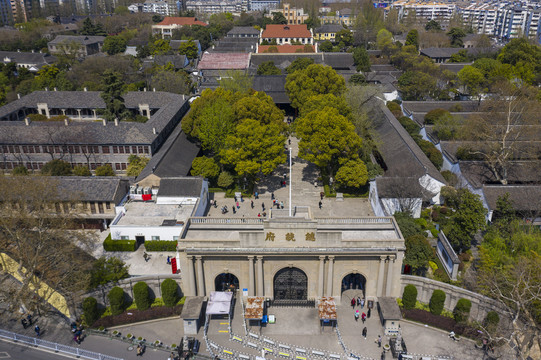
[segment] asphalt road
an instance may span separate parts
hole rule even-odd
[[[60,354],[52,352],[47,352],[30,347],[11,343],[4,341],[0,341],[0,359],[19,360],[48,360],[71,359],[75,359],[75,357],[71,357],[63,356]]]

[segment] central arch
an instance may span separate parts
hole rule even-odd
[[[301,270],[294,267],[281,269],[277,272],[274,278],[273,286],[274,288],[274,300],[307,300],[307,275]]]
[[[234,275],[230,273],[222,273],[218,275],[217,275],[215,279],[215,291],[234,291],[238,289],[239,287],[239,282],[238,278]]]
[[[341,292],[352,289],[353,290],[361,290],[364,297],[366,294],[366,278],[362,274],[356,273],[349,273],[343,277],[341,285]]]

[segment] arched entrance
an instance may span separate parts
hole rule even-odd
[[[300,269],[292,267],[293,268],[284,268],[277,272],[274,278],[274,300],[307,300],[307,275]]]
[[[234,275],[230,273],[222,273],[215,277],[215,290],[218,291],[234,291],[238,289],[239,287],[239,282],[238,278]]]
[[[342,289],[341,291],[342,293],[347,290],[353,289],[354,290],[362,290],[363,294],[363,296],[365,296],[366,278],[362,275],[358,273],[350,273],[345,276],[342,280],[342,284],[341,285]]]

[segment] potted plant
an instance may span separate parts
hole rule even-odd
[[[390,350],[390,345],[388,344],[384,344],[383,347],[384,351],[386,351],[386,352]]]
[[[154,343],[155,346],[161,346],[162,344],[161,340],[155,340]]]
[[[128,333],[126,337],[131,340],[132,339],[134,338],[134,335],[130,333]]]
[[[116,330],[115,329],[112,333],[112,335],[116,337],[120,336],[120,332]]]
[[[104,333],[105,331],[105,327],[104,326],[100,326],[98,329],[98,331]]]
[[[141,341],[145,341],[145,339],[141,336],[140,336],[136,339],[141,342]]]
[[[172,344],[171,346],[171,350],[176,350],[177,348],[177,344]]]

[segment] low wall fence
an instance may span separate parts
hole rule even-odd
[[[62,353],[76,356],[79,358],[95,360],[121,360],[123,359],[83,349],[62,344],[52,342],[38,338],[26,336],[0,329],[0,338],[7,339],[16,342],[25,344],[44,349],[51,350],[57,353]]]
[[[463,298],[471,301],[472,305],[470,312],[470,319],[482,322],[489,311],[495,311],[499,313],[505,312],[500,303],[493,299],[477,293],[452,285],[427,278],[409,275],[401,275],[401,295],[406,285],[412,285],[416,287],[418,293],[417,300],[423,303],[429,303],[431,297],[434,290],[438,289],[443,291],[446,295],[444,307],[446,310],[453,311],[459,299]]]

